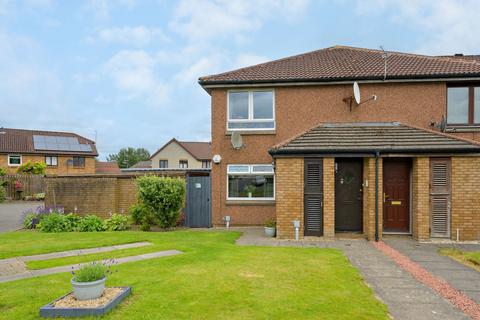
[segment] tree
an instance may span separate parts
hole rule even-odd
[[[144,148],[137,148],[130,147],[126,148],[122,148],[117,154],[111,154],[107,157],[107,161],[111,162],[115,161],[120,168],[128,168],[140,161],[147,161],[150,157],[150,153]]]

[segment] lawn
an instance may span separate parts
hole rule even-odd
[[[133,286],[133,295],[108,315],[105,319],[388,319],[387,307],[375,298],[370,288],[365,285],[356,269],[352,267],[341,251],[330,249],[308,248],[252,247],[237,246],[233,243],[240,233],[232,232],[192,231],[178,231],[164,233],[132,232],[48,234],[35,232],[14,232],[0,235],[0,258],[142,241],[151,241],[152,246],[84,256],[78,256],[32,263],[28,267],[41,268],[92,260],[169,249],[183,250],[185,254],[118,265],[118,271],[107,280],[107,285]],[[37,319],[39,307],[69,291],[70,274],[65,273],[0,284],[0,319]]]
[[[464,251],[454,248],[442,248],[438,250],[440,254],[451,257],[453,259],[473,268],[479,271],[480,271],[480,251]]]

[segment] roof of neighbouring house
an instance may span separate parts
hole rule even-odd
[[[335,46],[327,48],[272,61],[219,74],[201,77],[199,79],[199,83],[204,86],[213,85],[228,85],[258,83],[314,82],[354,81],[367,80],[384,80],[385,66],[384,51],[344,46]],[[480,59],[475,56],[431,56],[387,51],[387,71],[386,80],[397,79],[401,80],[418,79],[480,77]]]
[[[480,144],[472,141],[432,130],[416,127],[395,122],[380,122],[376,123],[327,123],[321,124],[289,140],[272,147],[269,151],[270,155],[303,154],[320,154],[357,153],[372,154],[376,152],[385,153],[449,153],[466,152],[475,153],[480,152]]]
[[[107,162],[97,161],[96,164],[96,173],[102,174],[107,173],[111,173],[116,174],[121,173],[121,171],[117,163],[118,162]]]
[[[200,161],[205,160],[210,160],[212,156],[211,155],[211,142],[196,142],[180,141],[174,138],[173,138],[158,150],[151,156],[151,159],[160,152],[167,146],[172,143],[176,143],[186,150],[190,154],[196,159]]]
[[[129,168],[151,168],[152,165],[150,160],[145,160],[147,161],[140,161],[135,164]]]
[[[13,153],[36,154],[58,154],[73,155],[98,156],[95,142],[74,133],[20,129],[4,128],[0,128],[0,153]]]

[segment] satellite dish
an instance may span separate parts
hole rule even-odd
[[[232,146],[234,149],[240,149],[243,145],[243,140],[241,134],[238,132],[233,132],[231,136],[231,140]]]
[[[360,90],[359,86],[357,82],[354,82],[353,84],[353,88],[354,98],[357,104],[359,104],[361,103],[361,99]]]

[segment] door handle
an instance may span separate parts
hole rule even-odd
[[[388,198],[388,194],[387,196],[386,193],[383,193],[383,202],[384,204],[386,202],[386,198]]]

